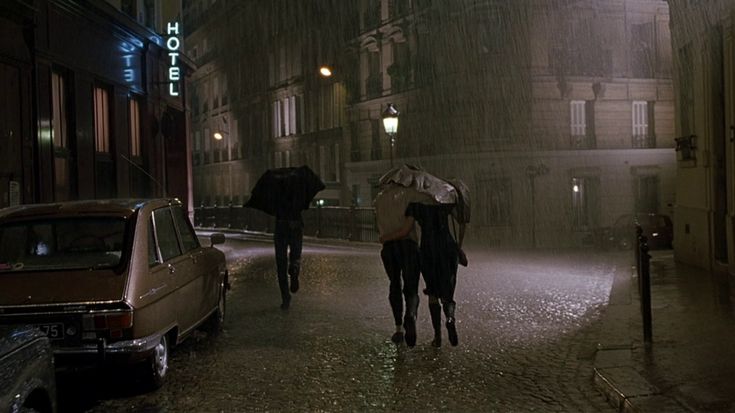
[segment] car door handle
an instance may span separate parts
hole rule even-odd
[[[167,265],[169,273],[172,274],[175,272],[175,267],[171,264],[169,264]]]
[[[191,258],[193,263],[196,264],[198,259],[202,254],[203,256],[203,251],[199,251],[199,252],[194,253],[190,255],[190,259]]]

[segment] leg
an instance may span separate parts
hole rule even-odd
[[[454,346],[458,345],[458,339],[456,327],[455,312],[456,304],[453,298],[456,285],[456,279],[458,264],[458,258],[455,245],[450,245],[448,249],[453,253],[448,253],[443,264],[440,276],[442,285],[441,290],[442,294],[440,295],[443,308],[446,319],[446,326],[450,343]]]
[[[288,245],[287,240],[287,232],[283,226],[283,221],[276,221],[276,225],[274,233],[274,241],[276,261],[278,282],[282,299],[281,309],[286,309],[289,307],[291,298],[288,287],[287,270],[287,249]]]
[[[289,259],[288,274],[290,275],[291,285],[291,292],[294,293],[298,291],[299,287],[300,263],[303,241],[303,229],[299,222],[297,226],[295,223],[291,225],[289,241]]]
[[[454,346],[458,346],[458,339],[454,314],[455,313],[456,303],[453,301],[446,301],[442,300],[442,304],[446,318],[446,326],[450,343]]]
[[[402,324],[403,306],[403,300],[401,294],[401,271],[396,251],[397,247],[395,242],[387,242],[381,251],[381,258],[390,282],[389,291],[389,301],[392,311],[396,327],[396,333],[392,336],[392,341],[399,343],[403,340]]]
[[[406,304],[406,312],[404,320],[404,325],[406,332],[405,340],[409,347],[413,347],[416,342],[416,319],[419,302],[418,291],[420,273],[419,258],[419,252],[417,244],[411,240],[403,240],[401,243],[401,258],[403,282],[403,293]]]
[[[436,347],[440,347],[442,339],[441,336],[441,306],[437,297],[433,296],[429,296],[429,308],[433,327],[434,331],[434,338],[432,342],[432,346]]]

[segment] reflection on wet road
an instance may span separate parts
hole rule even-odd
[[[418,344],[412,349],[391,343],[392,321],[387,298],[388,283],[375,245],[307,243],[304,253],[301,287],[288,311],[281,310],[271,243],[229,240],[223,247],[228,255],[233,288],[229,296],[225,332],[217,338],[198,333],[173,352],[169,380],[158,392],[137,393],[118,372],[65,378],[61,398],[63,411],[126,412],[370,411],[612,411],[593,386],[591,360],[593,355],[596,321],[607,300],[612,281],[615,256],[574,253],[564,254],[469,250],[470,267],[460,267],[456,299],[460,346],[430,347],[432,334],[425,296],[419,309]]]

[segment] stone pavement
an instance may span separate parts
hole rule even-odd
[[[612,405],[623,412],[735,412],[735,315],[732,303],[733,289],[727,275],[717,275],[675,262],[673,251],[651,251],[652,344],[648,347],[644,344],[640,301],[635,268],[625,262],[619,265],[604,318],[595,359],[594,378],[596,386],[605,394]]]

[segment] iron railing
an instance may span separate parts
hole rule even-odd
[[[322,238],[342,239],[352,241],[377,242],[379,237],[373,208],[349,207],[317,207],[303,211],[302,215],[304,222],[304,235]],[[199,228],[218,228],[273,233],[275,222],[274,218],[258,210],[235,205],[226,206],[202,206],[194,208],[194,225]]]

